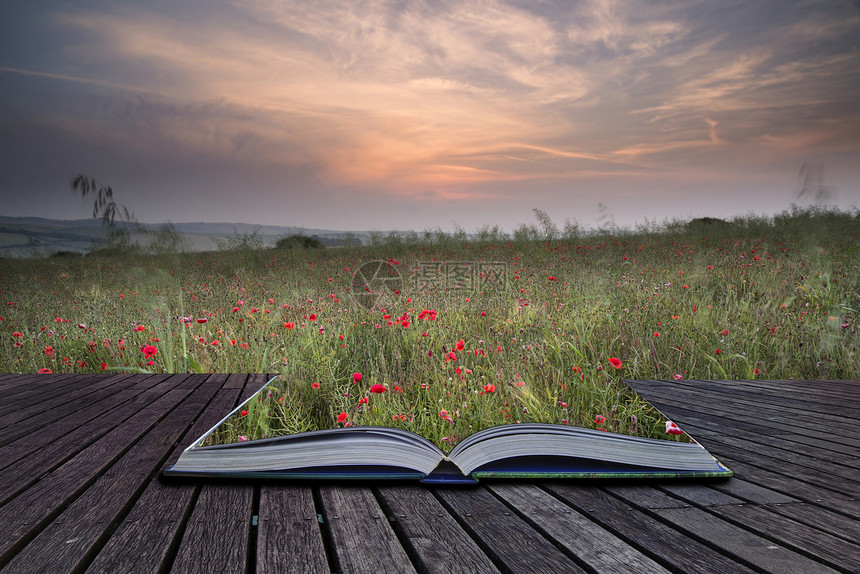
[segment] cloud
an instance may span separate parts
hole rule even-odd
[[[838,155],[857,150],[860,53],[853,49],[860,24],[855,7],[830,1],[790,2],[775,0],[730,6],[693,0],[635,5],[618,0],[544,1],[469,0],[430,2],[237,0],[200,9],[184,4],[105,4],[84,2],[73,5],[57,3],[47,20],[52,44],[37,58],[20,49],[0,70],[3,78],[23,87],[3,102],[5,112],[66,133],[83,146],[108,146],[132,164],[167,166],[164,177],[182,171],[180,164],[233,168],[238,173],[259,175],[267,189],[296,189],[312,180],[319,189],[367,190],[417,201],[431,199],[420,190],[432,190],[438,200],[492,195],[494,189],[587,187],[598,181],[653,182],[762,168],[770,172],[800,158],[804,145]]]

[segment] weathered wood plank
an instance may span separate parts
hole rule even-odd
[[[122,519],[123,512],[151,477],[174,444],[218,388],[217,384],[200,385],[202,378],[198,378],[195,383],[186,386],[193,393],[169,411],[169,415],[163,418],[103,474],[34,538],[3,570],[9,574],[45,571],[58,572],[69,572],[85,565],[102,544],[110,524]]]
[[[4,402],[0,407],[0,422],[3,416],[24,404],[44,398],[45,390],[50,388],[52,393],[64,393],[82,380],[90,384],[95,381],[91,376],[70,374],[32,374],[28,375],[10,375],[8,380],[3,384]]]
[[[713,508],[714,514],[727,519],[760,536],[769,538],[779,544],[793,549],[809,556],[815,556],[817,561],[821,561],[836,569],[852,570],[860,565],[860,545],[822,531],[801,522],[773,512],[769,508],[748,504]]]
[[[800,500],[735,477],[730,479],[703,484],[691,482],[673,483],[667,482],[656,485],[659,489],[700,506],[714,506],[730,504],[740,504],[744,502],[751,502],[759,504],[782,504],[798,502]]]
[[[792,497],[824,507],[860,519],[860,501],[856,497],[853,490],[846,494],[838,489],[829,488],[828,478],[824,476],[822,481],[812,483],[800,480],[790,474],[783,474],[784,467],[778,472],[752,464],[740,458],[731,458],[726,453],[715,453],[718,457],[734,470],[735,474],[743,479]]]
[[[463,526],[497,564],[503,564],[513,572],[570,573],[584,572],[583,568],[546,538],[513,512],[485,488],[479,487],[466,489],[437,489],[436,493],[458,518]]]
[[[677,404],[686,403],[685,407],[702,411],[704,406],[707,411],[714,411],[718,416],[749,420],[755,423],[805,434],[817,432],[820,437],[833,436],[832,428],[838,431],[851,431],[851,425],[859,423],[858,414],[847,408],[846,398],[840,402],[818,403],[819,409],[826,412],[816,412],[809,407],[810,401],[802,401],[791,395],[790,390],[786,390],[787,395],[764,397],[757,401],[744,394],[734,395],[701,389],[695,386],[671,387],[663,385],[642,385],[634,382],[630,385],[640,391],[640,395]],[[843,433],[836,434],[849,438],[853,435]],[[845,409],[843,413],[835,412],[840,409]],[[822,423],[827,423],[826,430]],[[684,397],[691,400],[683,401]]]
[[[751,458],[774,459],[795,464],[815,472],[824,474],[855,482],[860,482],[860,469],[856,468],[859,459],[850,452],[859,450],[836,445],[835,449],[849,451],[845,454],[831,450],[824,450],[805,444],[801,437],[789,436],[775,438],[753,433],[739,432],[731,428],[731,423],[689,416],[677,411],[678,418],[684,422],[681,428],[706,446],[717,448],[719,444],[729,445],[734,449],[746,451]]]
[[[112,394],[84,408],[78,413],[73,413],[44,425],[40,431],[31,433],[10,443],[0,447],[0,470],[14,464],[15,472],[0,473],[0,502],[21,491],[43,474],[60,465],[140,409],[131,399],[152,388],[161,379],[154,377],[146,377],[124,385]]]
[[[415,573],[416,571],[369,487],[365,486],[346,486],[324,485],[319,489],[324,511],[324,520],[332,538],[338,571],[360,574],[372,574],[383,572],[395,574],[402,573]]]
[[[146,489],[125,518],[117,524],[117,528],[89,567],[88,572],[159,572],[172,561],[171,548],[177,544],[193,501],[199,492],[199,483],[190,481],[169,481],[156,474],[149,482]],[[162,469],[173,463],[186,444],[203,434],[234,406],[238,397],[239,389],[219,389],[227,375],[192,375],[206,378],[206,385],[212,384],[218,391],[214,398],[203,408],[193,425],[182,437]]]
[[[328,566],[324,543],[314,503],[312,488],[305,486],[286,486],[265,485],[261,487],[257,541],[256,568],[257,572],[272,574],[291,574],[301,572],[330,572],[334,570]]]
[[[758,535],[696,507],[690,506],[678,508],[669,501],[664,505],[652,505],[652,499],[661,497],[652,489],[635,486],[631,487],[612,487],[608,490],[632,506],[644,509],[672,525],[686,535],[718,548],[733,558],[769,572],[784,574],[834,574],[835,570],[771,540]],[[647,506],[641,504],[643,494],[647,496],[648,502]],[[661,495],[670,500],[668,495]]]
[[[249,545],[254,490],[252,486],[234,482],[226,483],[204,481],[192,513],[182,537],[173,566],[174,572],[243,572],[251,559]],[[241,374],[230,374],[222,384],[222,389],[238,389],[241,397],[256,384],[257,378]],[[232,408],[220,414],[220,419]],[[189,438],[189,444],[198,437]]]
[[[548,489],[574,508],[655,561],[671,570],[682,572],[718,572],[749,573],[754,572],[748,566],[718,552],[707,544],[687,537],[684,532],[672,528],[621,500],[594,486],[558,482],[546,484]]]
[[[9,559],[18,547],[45,526],[64,505],[74,500],[89,483],[103,472],[167,412],[188,395],[192,389],[179,386],[168,379],[158,385],[171,389],[166,393],[58,468],[43,477],[28,489],[0,508],[0,563]],[[176,380],[181,381],[186,375],[177,375]]]
[[[768,506],[770,510],[841,538],[847,541],[856,543],[860,538],[860,521],[843,515],[828,509],[805,503],[796,503],[792,504],[776,504]]]
[[[384,508],[394,529],[399,533],[401,541],[408,546],[409,553],[415,557],[418,570],[427,574],[475,573],[479,574],[499,572],[497,568],[427,488],[417,485],[384,486],[378,490]]]
[[[855,430],[860,421],[832,416],[807,416],[791,413],[777,405],[751,409],[739,405],[733,406],[718,398],[710,399],[692,394],[686,397],[676,392],[648,390],[641,395],[658,409],[669,408],[686,420],[707,421],[722,421],[727,430],[736,435],[742,432],[751,440],[776,437],[788,445],[798,442],[824,450],[846,453],[856,452],[860,445]],[[672,407],[681,401],[686,403],[684,408]],[[766,444],[778,443],[775,438],[769,441],[761,440]],[[731,421],[731,425],[725,425],[726,421]]]
[[[178,573],[210,572],[243,574],[246,570],[249,537],[252,518],[252,508],[253,486],[238,484],[204,484],[183,535],[177,555],[171,570]]]
[[[5,444],[39,429],[43,426],[45,420],[57,419],[76,412],[92,402],[94,397],[103,398],[114,392],[115,385],[121,383],[122,377],[97,379],[82,383],[73,385],[73,389],[66,392],[51,393],[39,400],[26,401],[24,405],[3,415],[4,427],[0,432],[0,445]],[[140,374],[138,378],[144,377]]]
[[[661,566],[610,532],[597,525],[587,517],[571,508],[535,485],[524,485],[501,484],[488,487],[526,517],[533,527],[542,531],[595,571],[601,571],[617,573],[669,573],[667,569]]]
[[[14,461],[15,472],[0,472],[0,501],[4,502],[27,488],[45,474],[60,466],[112,430],[140,411],[169,390],[169,386],[163,383],[164,377],[152,378],[157,384],[134,396],[123,405],[117,408],[116,416],[105,416],[104,413],[92,420],[81,425],[80,429],[73,430],[52,442],[44,445],[25,457]],[[27,450],[27,436],[5,446]],[[41,440],[37,435],[33,440],[37,445]],[[141,379],[143,385],[148,385],[145,379]],[[71,424],[75,423],[72,417]]]

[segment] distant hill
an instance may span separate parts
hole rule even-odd
[[[106,245],[109,231],[101,225],[101,220],[89,219],[61,220],[33,217],[13,217],[0,215],[0,257],[22,257],[48,255],[59,251],[86,252]],[[182,234],[190,250],[195,251],[215,250],[231,240],[253,235],[265,245],[273,245],[278,238],[294,234],[301,234],[318,238],[325,245],[340,245],[349,235],[364,243],[368,242],[369,234],[365,232],[349,232],[312,228],[220,222],[187,222],[173,224],[175,229]],[[160,224],[141,224],[146,229],[158,229]]]

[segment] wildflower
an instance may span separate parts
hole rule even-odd
[[[464,351],[465,341],[462,339],[456,343],[456,349],[459,351]]]
[[[19,338],[23,337],[23,334],[19,332],[15,331],[17,332],[13,332],[12,335],[14,337]]]
[[[654,332],[653,336],[656,338],[660,337],[660,333],[658,332]]]
[[[684,433],[676,424],[671,421],[666,421],[666,433],[676,435],[680,435]]]
[[[446,360],[455,361],[457,360],[457,355],[453,352],[449,352],[446,356]]]
[[[454,422],[452,418],[446,410],[440,410],[439,415],[440,418],[447,421],[453,423]]]
[[[100,365],[100,370],[105,370],[107,367],[107,363],[103,362],[101,362]]]
[[[358,372],[357,372],[353,374],[353,383],[357,383],[361,381],[362,377],[362,374]]]
[[[39,374],[51,374],[53,371],[51,369],[47,368],[40,368],[38,371]]]
[[[556,278],[553,276],[549,276],[549,281],[554,282],[556,281]]]
[[[720,349],[716,349],[715,352],[716,355],[718,355],[722,354],[722,350]]]
[[[383,393],[387,390],[386,387],[380,384],[375,384],[370,387],[370,392],[373,393]]]
[[[145,327],[142,325],[138,325],[134,330],[134,331],[139,332],[141,332],[145,330]]]
[[[315,313],[311,313],[308,318],[311,321],[315,321],[317,320],[317,316]]]
[[[680,374],[675,374],[674,376],[674,380],[682,380],[683,378],[684,377]]]
[[[609,359],[610,364],[616,369],[620,369],[622,367],[622,363],[620,359],[613,357]]]
[[[484,386],[484,391],[488,393],[493,393],[496,389],[495,385],[491,384],[488,384]]]
[[[291,321],[287,321],[289,322],[284,323],[284,328],[289,329],[293,329],[295,326],[295,324]]]
[[[239,442],[243,442],[248,440],[248,437],[245,435],[238,435],[238,437],[237,437]]]
[[[596,415],[594,422],[594,424],[604,424],[606,420],[605,416],[601,415]]]
[[[54,356],[55,352],[52,346],[46,346],[44,352],[45,356]]]
[[[314,389],[319,389],[320,387],[320,383],[318,382],[313,382],[311,386]]]
[[[199,324],[203,324],[207,323],[208,319],[204,318],[199,318],[195,321]]]
[[[151,345],[146,345],[141,348],[141,352],[148,358],[153,356],[156,355],[157,351],[156,347],[155,347]]]
[[[240,412],[240,416],[243,417],[247,416],[249,413],[249,411],[247,410],[243,410]]]

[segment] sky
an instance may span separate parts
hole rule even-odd
[[[343,230],[507,229],[535,221],[533,209],[543,209],[557,224],[632,226],[678,219],[775,213],[817,199],[845,210],[860,206],[860,1],[818,0],[678,0],[659,2],[540,0],[368,1],[210,0],[42,1],[0,3],[0,215],[28,215],[67,219],[92,217],[92,201],[71,190],[70,180],[80,172],[97,178],[142,222],[239,222]]]

